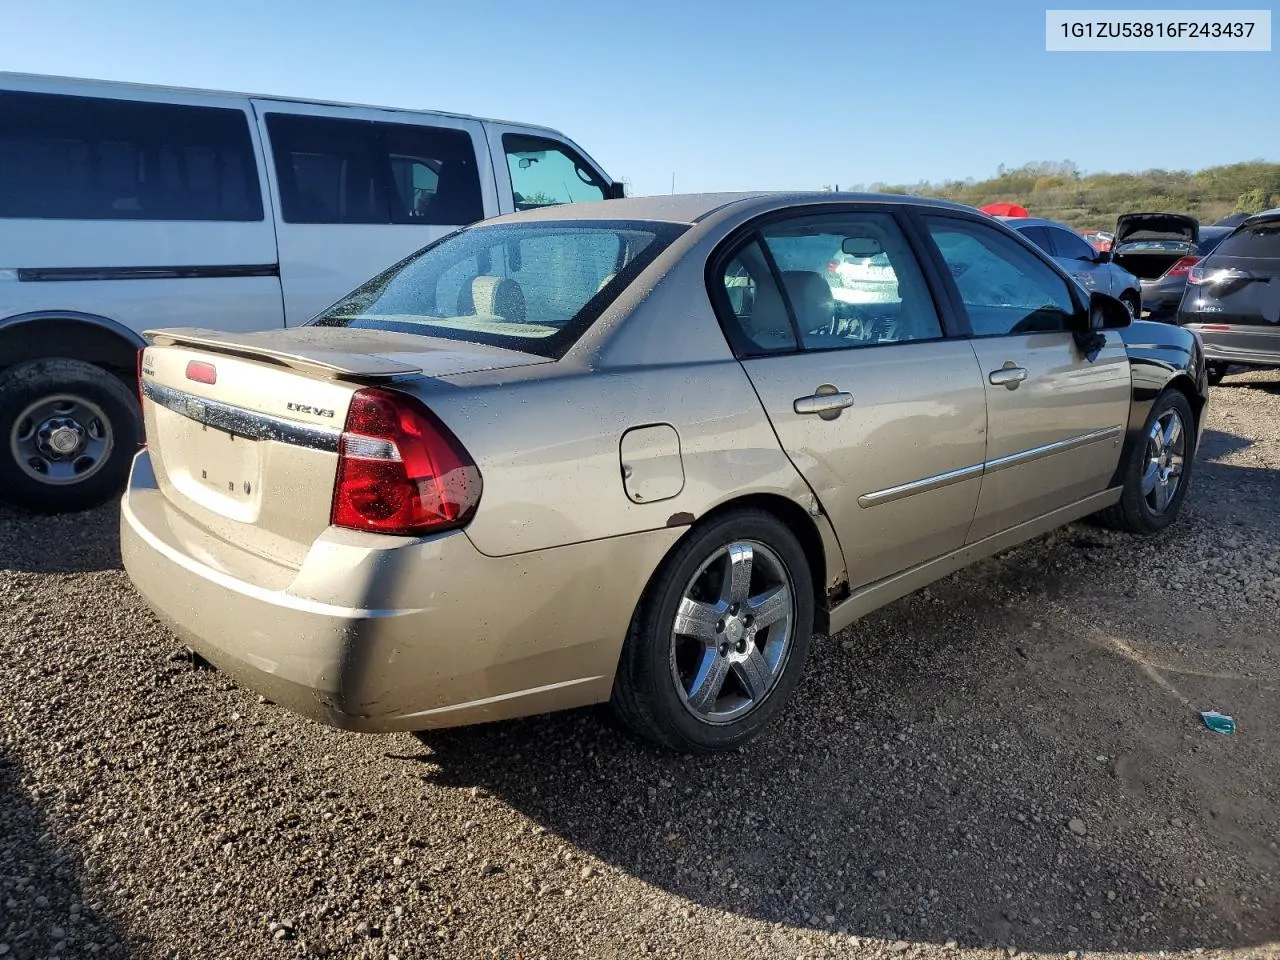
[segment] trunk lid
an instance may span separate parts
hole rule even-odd
[[[1193,247],[1197,244],[1199,235],[1199,222],[1190,216],[1168,213],[1134,213],[1119,216],[1113,243],[1113,250],[1124,244],[1145,241],[1174,241],[1187,244]]]
[[[253,557],[270,561],[284,572],[298,569],[315,539],[329,526],[338,459],[338,444],[354,394],[365,385],[394,386],[395,381],[431,379],[546,362],[543,358],[504,349],[398,333],[336,328],[301,328],[243,334],[194,329],[148,330],[141,374],[147,442],[158,484],[165,497],[202,534],[193,548],[205,563],[233,574]]]
[[[1238,343],[1231,344],[1242,349],[1265,349],[1269,352],[1280,348],[1280,217],[1252,220],[1237,229],[1200,263],[1193,289],[1186,302],[1187,321],[1193,323],[1249,328],[1238,332],[1246,336]],[[1251,338],[1254,333],[1267,335],[1265,341],[1254,342]]]

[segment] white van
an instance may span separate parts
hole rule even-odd
[[[119,492],[140,437],[136,397],[139,332],[154,326],[190,325],[242,331],[300,324],[370,277],[463,224],[529,207],[622,196],[622,189],[573,141],[547,128],[449,114],[85,80],[0,73],[0,500],[48,512],[88,508]]]

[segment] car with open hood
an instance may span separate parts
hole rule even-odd
[[[179,327],[150,331],[139,365],[147,435],[121,504],[121,554],[130,579],[163,621],[206,659],[274,702],[337,727],[363,731],[423,730],[608,702],[634,731],[677,751],[726,751],[761,733],[797,689],[813,633],[837,633],[860,616],[983,557],[1090,514],[1124,530],[1149,534],[1173,523],[1186,496],[1208,398],[1199,340],[1187,329],[1135,321],[1114,297],[1086,293],[1046,254],[999,222],[960,205],[895,196],[749,193],[623,199],[512,214],[458,230],[370,280],[301,328],[245,334]],[[842,298],[828,267],[838,253],[877,265],[875,297]]]

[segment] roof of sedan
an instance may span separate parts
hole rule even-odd
[[[914,204],[973,212],[972,208],[947,201],[892,194],[838,193],[825,191],[791,192],[754,191],[646,196],[549,206],[502,216],[486,222],[589,220],[635,220],[662,221],[687,224],[695,223],[728,206],[747,203],[763,208],[835,202],[888,202]]]

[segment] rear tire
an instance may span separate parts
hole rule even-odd
[[[1229,364],[1218,362],[1210,362],[1206,364],[1206,371],[1208,383],[1213,386],[1219,385],[1229,371]]]
[[[53,358],[20,363],[0,373],[0,499],[32,512],[55,513],[84,510],[104,502],[122,491],[142,434],[137,402],[121,380],[97,366],[73,359]]]
[[[1100,512],[1096,517],[1103,525],[1130,533],[1145,535],[1162,531],[1176,519],[1189,486],[1195,452],[1196,425],[1190,404],[1185,396],[1176,389],[1169,389],[1157,396],[1144,427],[1143,439],[1131,449],[1124,467],[1123,491],[1120,501]]]
[[[679,752],[708,754],[730,750],[757,736],[783,709],[802,675],[813,627],[814,599],[811,571],[804,551],[791,531],[773,515],[752,508],[726,514],[690,532],[656,571],[635,612],[615,677],[611,704],[617,716],[638,735]]]

